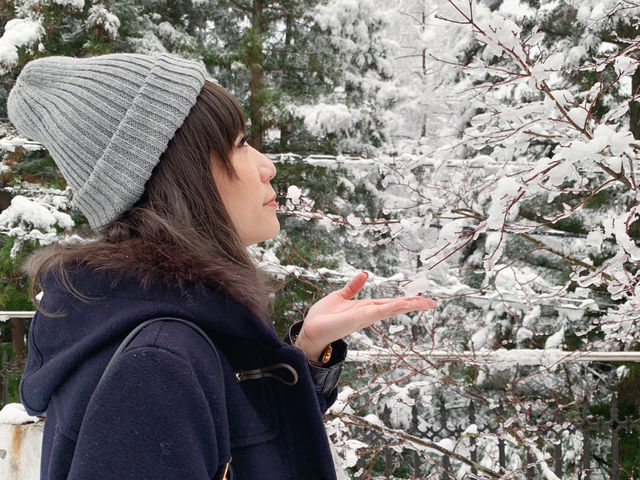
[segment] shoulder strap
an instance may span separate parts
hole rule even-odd
[[[128,334],[115,351],[104,370],[102,375],[96,386],[96,390],[103,381],[109,371],[115,363],[122,352],[131,342],[140,331],[154,323],[167,321],[181,323],[191,328],[201,336],[210,346],[215,356],[218,363],[221,367],[220,357],[217,349],[208,335],[198,325],[191,321],[182,318],[169,316],[167,317],[158,317],[152,318],[143,322],[137,326]],[[231,459],[229,462],[223,465],[221,475],[218,477],[218,473],[214,478],[221,478],[221,480],[233,480],[233,475],[231,465]]]
[[[114,353],[107,365],[96,387],[96,390],[103,381],[109,371],[115,363],[123,350],[128,346],[138,333],[148,326],[158,322],[169,321],[181,323],[190,327],[207,341],[214,353],[219,364],[221,365],[220,358],[216,347],[208,335],[198,325],[191,321],[177,317],[171,317],[156,317],[145,321],[134,328],[121,343]]]

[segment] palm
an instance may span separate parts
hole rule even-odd
[[[402,297],[394,298],[353,300],[366,283],[368,276],[365,271],[354,277],[344,288],[333,292],[323,298],[311,307],[306,317],[296,345],[303,349],[310,359],[317,359],[324,348],[329,344],[354,332],[367,327],[381,320],[400,314],[418,310],[426,310],[432,308],[436,305],[434,301],[421,297]]]

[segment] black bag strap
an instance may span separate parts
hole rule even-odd
[[[155,317],[145,321],[134,328],[125,338],[116,350],[107,365],[96,387],[96,390],[103,381],[107,374],[122,352],[131,342],[140,331],[154,323],[167,321],[180,323],[189,326],[207,341],[215,355],[218,363],[221,366],[219,354],[217,349],[208,335],[198,325],[191,321],[183,318],[167,316]]]
[[[191,328],[207,341],[211,348],[222,371],[222,366],[217,348],[211,339],[200,326],[189,320],[178,317],[165,316],[161,317],[155,317],[145,321],[135,327],[124,339],[113,354],[96,386],[96,391],[109,371],[113,366],[122,352],[143,329],[155,323],[162,322],[175,322],[183,324]],[[222,473],[219,478],[222,480],[232,480],[233,476],[231,466],[231,459],[227,464],[222,467]],[[218,478],[217,474],[214,478]]]

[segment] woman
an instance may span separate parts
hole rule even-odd
[[[8,99],[9,117],[21,134],[45,145],[74,192],[74,204],[83,212],[98,235],[93,242],[50,246],[36,253],[27,265],[33,280],[44,292],[30,331],[28,360],[21,387],[22,401],[31,415],[46,412],[41,479],[334,479],[335,473],[321,417],[337,396],[336,385],[346,352],[344,336],[395,314],[431,308],[435,303],[419,297],[375,300],[352,300],[366,282],[366,273],[358,274],[347,286],[325,297],[310,309],[304,321],[294,325],[284,343],[276,337],[268,317],[268,294],[265,281],[247,254],[246,246],[275,237],[279,230],[272,179],[277,171],[271,161],[248,145],[244,121],[236,101],[223,89],[207,80],[203,65],[165,54],[155,56],[120,54],[85,58],[49,57],[29,62],[22,71]],[[116,356],[115,350],[135,328],[150,319],[157,319],[137,332]]]

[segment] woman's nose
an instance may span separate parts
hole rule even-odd
[[[273,162],[267,157],[262,153],[263,161],[264,181],[267,182],[271,181],[275,177],[277,170]]]

